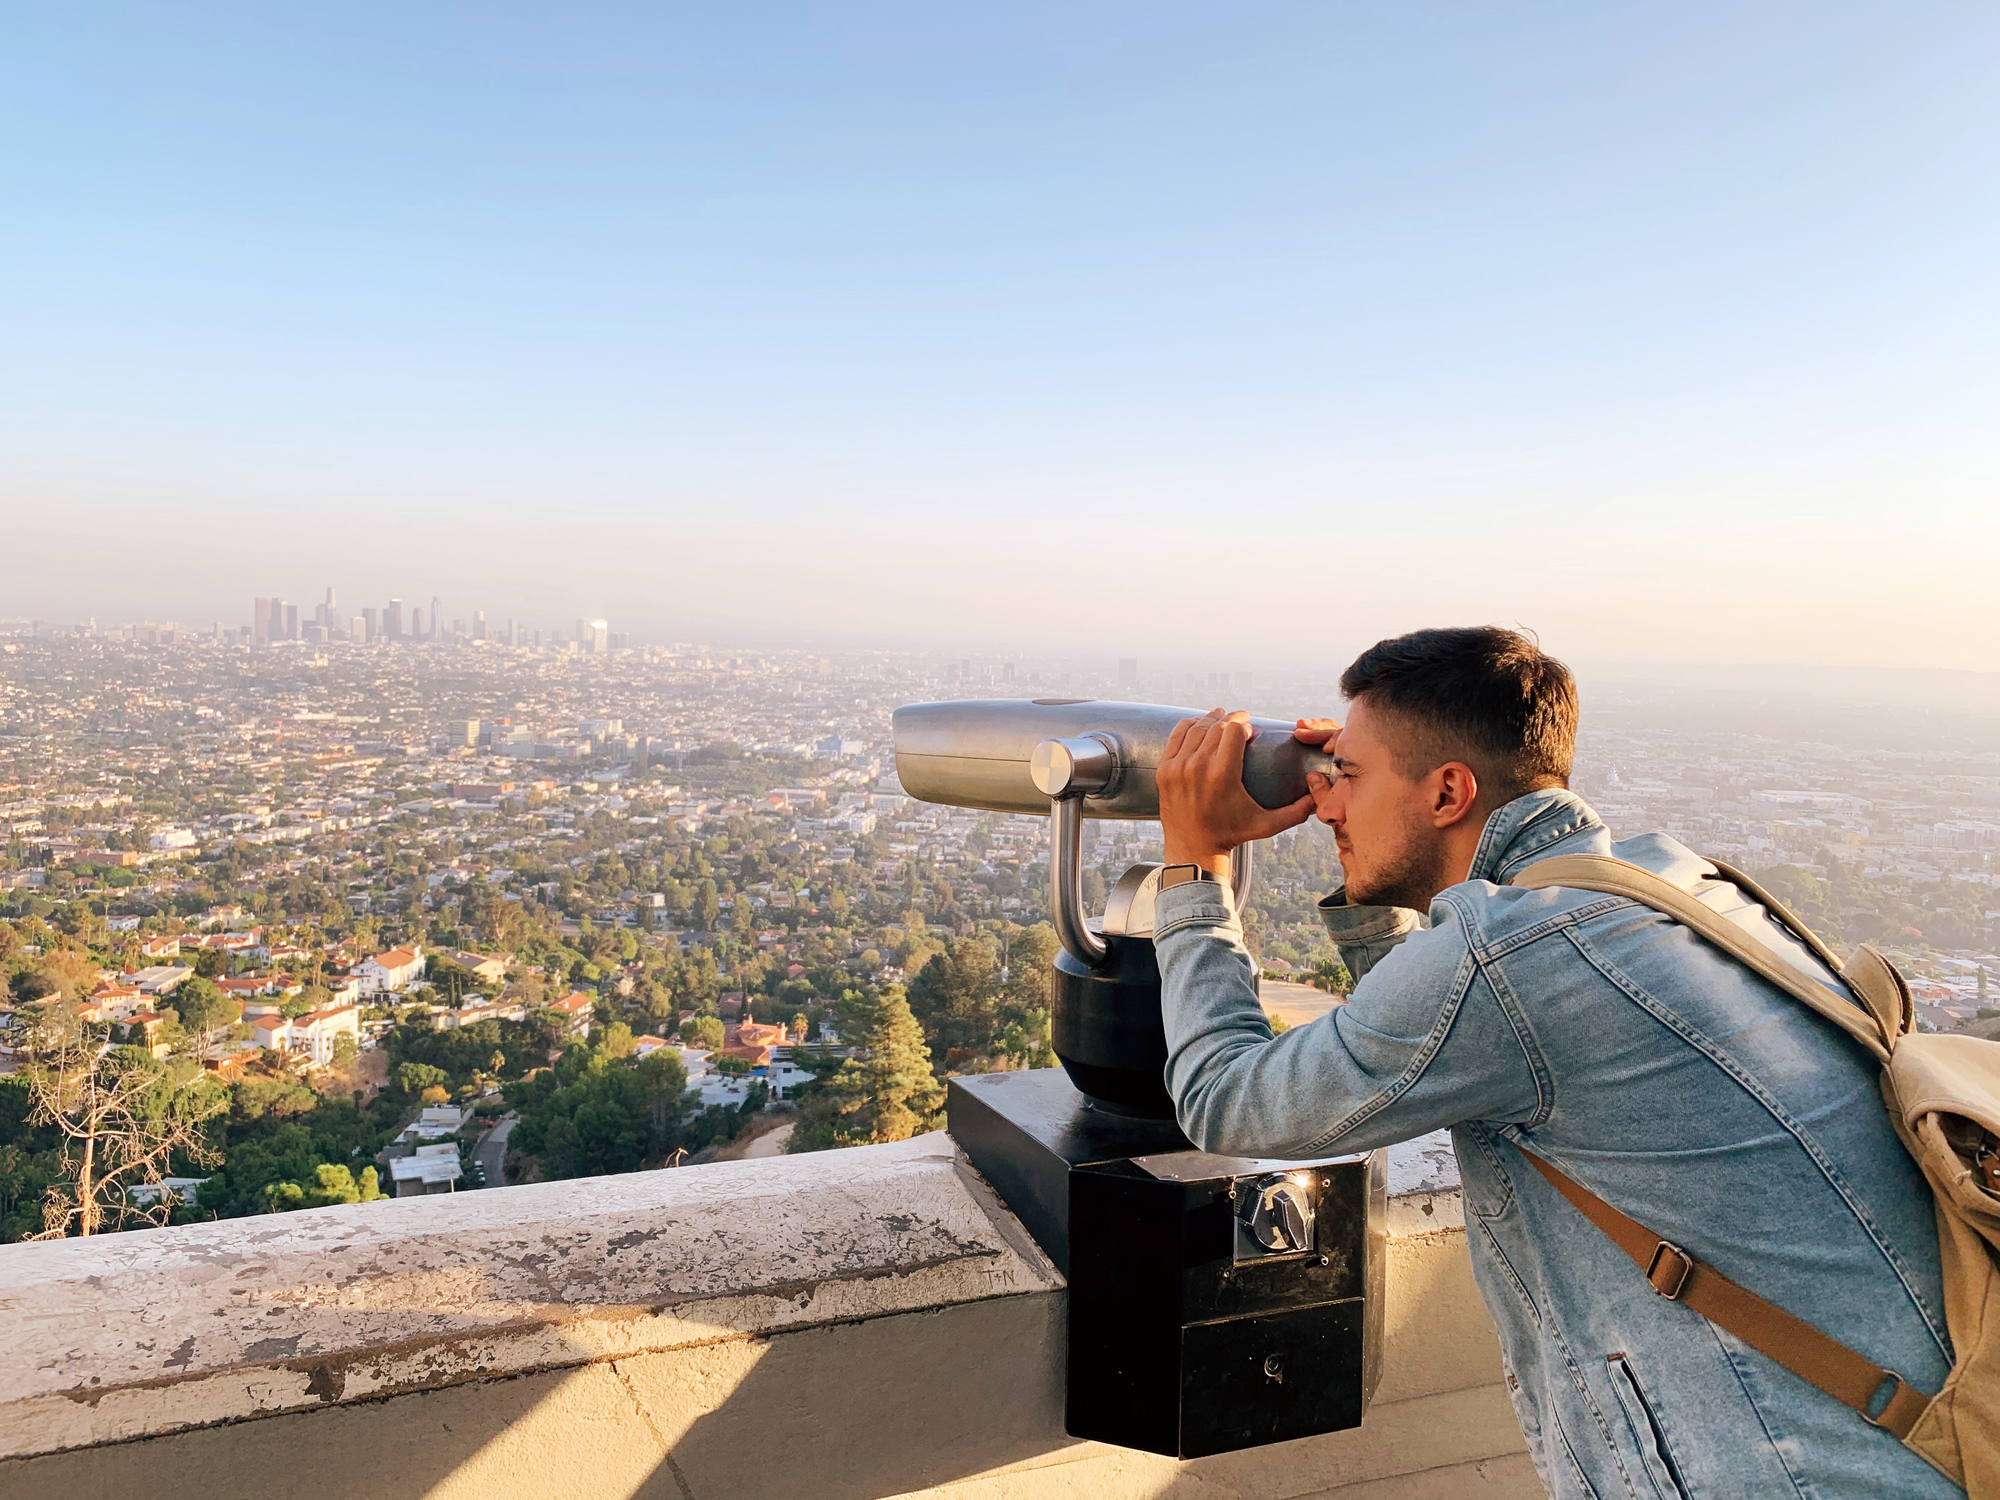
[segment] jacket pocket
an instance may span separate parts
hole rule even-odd
[[[1606,1359],[1608,1378],[1625,1417],[1630,1436],[1661,1500],[1689,1500],[1689,1493],[1666,1433],[1627,1354],[1615,1352]]]

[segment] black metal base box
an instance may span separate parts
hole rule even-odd
[[[1124,1116],[1084,1098],[1059,1068],[952,1078],[947,1098],[951,1134],[1069,1281],[1066,1431],[1077,1436],[1179,1457],[1195,1457],[1357,1426],[1379,1375],[1385,1188],[1383,1153],[1301,1162],[1231,1158],[1196,1151],[1173,1122]]]

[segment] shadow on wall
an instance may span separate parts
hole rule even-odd
[[[726,1339],[701,1346],[190,1432],[82,1452],[0,1462],[0,1491],[12,1499],[172,1496],[398,1500],[545,1500],[558,1496],[660,1497],[664,1500],[827,1500],[894,1495],[1062,1454],[1077,1445],[1060,1430],[1062,1296],[1045,1294],[1008,1297],[754,1339]]]

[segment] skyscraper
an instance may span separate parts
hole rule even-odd
[[[589,625],[588,648],[591,653],[600,656],[606,654],[608,649],[608,625],[606,620],[593,620]]]
[[[439,637],[442,617],[441,610],[441,602],[438,596],[434,595],[431,601],[430,626],[430,638],[435,639]],[[413,633],[422,633],[413,629]]]
[[[399,640],[403,634],[402,603],[401,598],[391,598],[383,622],[383,633],[388,640]]]
[[[271,598],[259,595],[253,602],[253,613],[252,632],[254,643],[266,643],[270,638]]]
[[[284,616],[283,638],[287,640],[299,640],[299,630],[298,607],[289,603],[283,604]]]
[[[476,641],[485,641],[488,637],[487,624],[484,609],[475,610],[472,631],[472,639]]]

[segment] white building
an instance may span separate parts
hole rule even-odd
[[[416,1119],[402,1129],[398,1137],[399,1145],[414,1147],[419,1142],[433,1142],[454,1135],[462,1126],[470,1112],[455,1105],[424,1106]]]
[[[374,995],[402,991],[422,975],[423,961],[421,947],[391,949],[364,960],[355,966],[351,975],[358,983],[361,995]]]
[[[282,1052],[300,1053],[308,1056],[314,1066],[330,1066],[338,1038],[343,1035],[353,1037],[358,1045],[360,1032],[359,1007],[353,1003],[329,1007],[292,1019],[274,1013],[251,1020],[253,1041],[258,1045]]]

